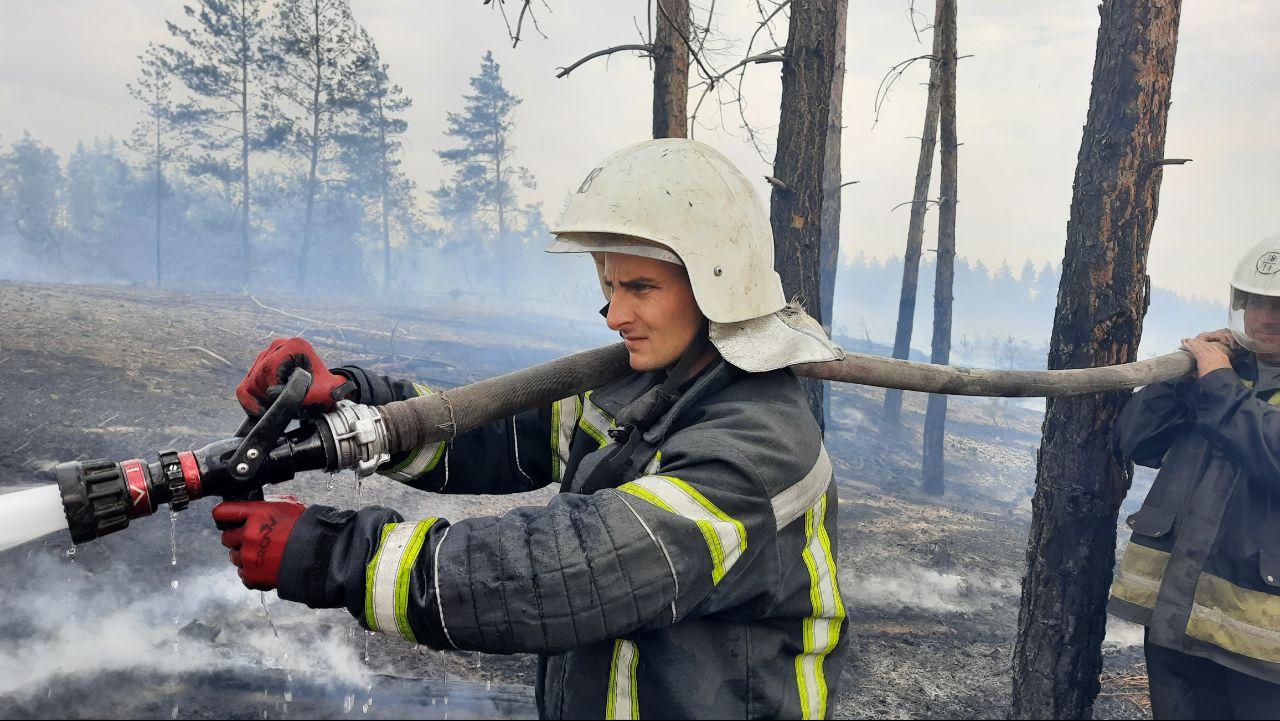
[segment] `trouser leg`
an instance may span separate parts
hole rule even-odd
[[[1210,661],[1156,645],[1147,640],[1144,645],[1147,664],[1153,719],[1233,719],[1233,710],[1223,667]]]
[[[1274,719],[1280,717],[1280,684],[1273,683],[1229,669],[1224,669],[1227,687],[1235,719]]]

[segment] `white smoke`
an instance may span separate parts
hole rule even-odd
[[[1018,583],[1015,579],[992,576],[981,572],[946,573],[919,566],[907,566],[898,572],[857,576],[842,580],[844,594],[852,603],[862,606],[894,611],[905,610],[918,610],[939,613],[962,613],[985,610],[1005,602],[1018,593]]]
[[[42,583],[45,588],[5,595],[6,621],[18,633],[0,638],[0,694],[27,695],[43,689],[48,683],[61,676],[125,670],[152,670],[166,674],[259,666],[293,670],[363,686],[371,673],[346,641],[347,629],[316,632],[315,611],[243,588],[231,569],[188,573],[173,580],[168,591],[142,589],[130,598],[107,589],[120,589],[121,583],[97,583],[93,574],[81,572],[74,564],[59,564],[48,559],[35,568],[39,578],[66,578],[65,588]],[[276,627],[300,621],[306,624],[306,634],[290,628],[276,636],[267,622],[264,599]],[[182,633],[191,622],[206,624],[199,634]]]

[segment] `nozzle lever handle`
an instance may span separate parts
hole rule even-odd
[[[256,421],[251,416],[236,435],[241,435],[249,424],[253,422],[252,428],[244,436],[244,440],[230,459],[228,472],[234,480],[243,482],[252,479],[277,441],[291,422],[299,418],[299,409],[312,381],[312,374],[300,367],[294,369],[280,394]]]

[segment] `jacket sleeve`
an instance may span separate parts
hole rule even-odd
[[[1256,397],[1251,389],[1242,384],[1233,370],[1224,368],[1211,372],[1200,379],[1189,394],[1194,411],[1197,428],[1236,465],[1256,480],[1274,485],[1280,482],[1280,409]]]
[[[687,433],[665,448],[659,473],[589,495],[560,493],[546,507],[517,509],[501,517],[467,519],[451,525],[439,518],[405,523],[393,512],[375,508],[354,512],[315,507],[307,511],[290,537],[281,571],[280,597],[318,607],[346,607],[367,629],[397,634],[410,641],[436,647],[499,653],[527,652],[556,653],[584,644],[666,626],[686,616],[710,614],[748,598],[775,594],[780,583],[777,562],[777,530],[770,500],[747,458],[719,439]]]
[[[1191,409],[1186,396],[1191,380],[1179,379],[1149,385],[1134,394],[1122,410],[1118,423],[1120,446],[1123,454],[1137,464],[1154,468],[1160,467],[1164,456],[1186,424],[1193,422]]]
[[[440,442],[395,455],[378,470],[379,474],[418,489],[441,493],[472,494],[499,494],[531,491],[560,480],[568,452],[568,439],[564,437],[562,415],[567,414],[575,419],[580,400],[574,397],[543,408],[529,410],[469,431],[448,442]],[[355,366],[345,366],[333,370],[356,383],[358,402],[374,406],[435,393],[434,389],[420,383],[388,378]]]

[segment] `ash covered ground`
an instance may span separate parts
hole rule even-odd
[[[242,588],[219,543],[205,501],[176,516],[165,512],[134,522],[127,531],[73,548],[63,532],[0,553],[0,716],[223,718],[348,717],[424,718],[532,716],[533,657],[433,652],[360,630],[345,611],[314,611]],[[330,364],[356,363],[439,386],[458,385],[613,340],[598,321],[476,309],[442,297],[407,303],[184,293],[135,288],[0,283],[0,394],[8,417],[0,432],[0,493],[50,482],[51,465],[64,460],[151,458],[160,450],[193,448],[232,434],[243,418],[231,392],[257,351],[273,336],[305,334]],[[891,432],[880,424],[881,390],[845,385],[835,387],[827,442],[840,484],[840,567],[852,649],[834,705],[837,718],[1003,718],[1007,715],[1012,653],[1041,415],[1033,403],[953,398],[947,423],[948,494],[937,500],[917,491],[924,397],[907,393],[903,429]],[[382,504],[412,516],[462,517],[498,514],[514,506],[544,503],[552,489],[515,496],[454,497],[419,493],[376,477],[357,484],[354,476],[315,474],[289,483],[286,490],[306,501],[348,507]],[[1107,663],[1096,718],[1146,718],[1139,628],[1112,623],[1105,648]],[[1135,507],[1151,479],[1141,474],[1125,507]]]

